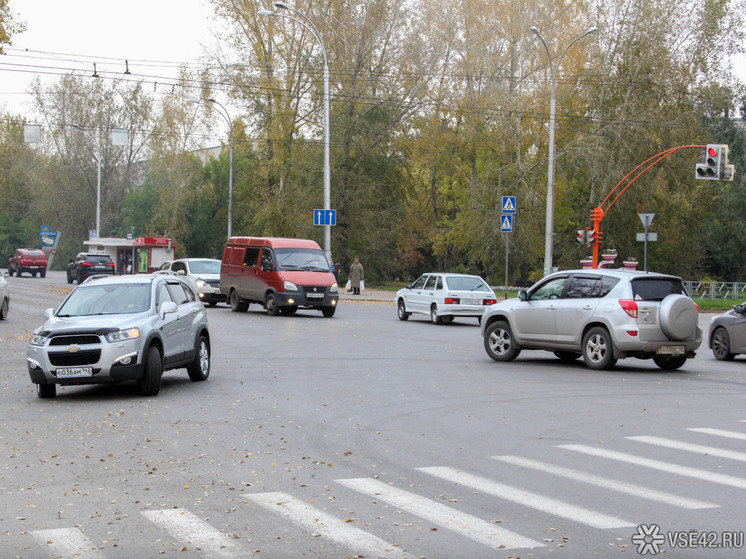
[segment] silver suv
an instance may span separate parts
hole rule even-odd
[[[652,359],[662,369],[671,370],[680,368],[702,343],[702,332],[698,325],[698,307],[686,294],[680,278],[667,275],[620,269],[564,270],[547,276],[527,291],[521,291],[518,298],[510,299],[491,306],[484,316],[481,324],[484,346],[489,356],[496,361],[509,361],[515,359],[522,349],[539,349],[551,351],[561,360],[571,362],[582,356],[590,369],[611,369],[618,359],[629,357]]]
[[[160,274],[145,275],[107,276],[91,277],[73,290],[56,311],[49,309],[45,310],[46,323],[34,331],[27,349],[27,366],[31,381],[36,384],[39,398],[55,397],[56,385],[73,385],[136,381],[141,395],[158,395],[164,370],[186,367],[191,381],[202,381],[208,378],[210,370],[210,338],[205,308],[187,283],[179,277]]]

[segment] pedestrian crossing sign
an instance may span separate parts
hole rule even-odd
[[[516,196],[502,196],[502,214],[516,214]]]
[[[513,215],[503,215],[501,218],[501,232],[505,233],[509,233],[513,231]]]

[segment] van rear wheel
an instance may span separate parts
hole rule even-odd
[[[246,312],[248,309],[249,303],[241,300],[236,291],[231,291],[229,302],[232,312]]]

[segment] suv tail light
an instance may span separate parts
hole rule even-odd
[[[634,318],[638,318],[638,308],[637,304],[634,300],[624,299],[620,299],[619,303],[622,308],[630,317]]]

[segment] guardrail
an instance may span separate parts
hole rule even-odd
[[[708,299],[712,300],[723,299],[731,299],[735,300],[746,301],[746,282],[688,281],[683,281],[684,285],[690,296],[694,299]]]

